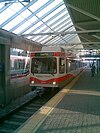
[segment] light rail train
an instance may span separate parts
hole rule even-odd
[[[30,68],[30,57],[28,56],[22,55],[24,56],[20,55],[22,56],[18,55],[15,55],[11,54],[10,57],[10,86],[12,90],[11,92],[13,97],[13,99],[14,99],[20,96],[24,95],[32,90],[31,89],[29,86],[30,72],[30,70],[29,72]]]
[[[30,58],[25,56],[11,55],[10,58],[10,71],[11,79],[21,77],[27,76],[29,74],[30,64]]]
[[[66,85],[69,81],[75,77],[85,68],[86,64],[81,61],[81,60],[74,58],[68,58],[64,49],[60,47],[44,47],[43,46],[42,51],[35,52],[31,52],[30,56],[31,58],[30,63],[31,61],[31,68],[30,81],[30,85],[34,91],[34,89],[44,88],[47,89],[49,88],[50,90],[51,88],[60,89]]]

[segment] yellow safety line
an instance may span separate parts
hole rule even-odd
[[[66,86],[58,93],[43,106],[38,110],[40,111],[38,111],[34,114],[33,115],[33,116],[28,119],[22,126],[17,129],[14,133],[35,133],[40,126],[51,112],[52,112],[55,107],[63,98],[66,94],[67,93],[68,93],[71,88],[79,78],[80,76],[83,72],[81,73]]]

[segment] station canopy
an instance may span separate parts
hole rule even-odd
[[[97,50],[99,49],[100,51],[100,0],[64,0],[66,6],[69,11],[71,17],[74,24],[75,28],[78,32],[80,34],[78,34],[81,41],[81,43],[83,46],[85,50]]]
[[[44,47],[44,45],[49,46],[62,46],[67,48],[68,49],[70,48],[70,44],[74,43],[78,43],[81,41],[80,40],[77,33],[75,34],[70,34],[67,32],[71,32],[76,31],[76,30],[70,16],[65,4],[63,0],[30,0],[32,1],[26,0],[21,0],[23,1],[17,0],[0,0],[0,28],[4,29],[8,31],[19,35],[34,41],[37,42],[41,43]]]

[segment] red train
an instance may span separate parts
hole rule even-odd
[[[83,70],[86,65],[82,61],[78,59],[78,60],[74,58],[75,59],[69,58],[68,58],[64,49],[60,47],[43,47],[42,50],[43,51],[33,52],[30,54],[31,60],[30,59],[31,66],[30,64],[31,68],[30,73],[31,71],[30,78],[30,85],[34,91],[34,89],[43,88],[48,89],[55,88],[60,89],[66,85],[69,81],[75,77]]]

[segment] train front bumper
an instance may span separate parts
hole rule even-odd
[[[38,84],[30,83],[30,86],[33,87],[55,87],[53,88],[58,87],[58,84],[52,84],[54,83],[50,84]]]

